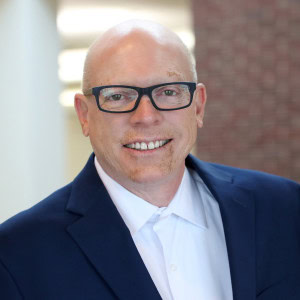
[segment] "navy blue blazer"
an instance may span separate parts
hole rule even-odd
[[[92,300],[107,299],[150,300],[161,299],[153,282],[132,240],[130,233],[111,200],[95,169],[92,155],[84,168],[72,183],[57,191],[30,209],[19,214],[0,225],[0,298],[4,300],[25,299],[35,300],[78,299]],[[189,155],[186,161],[187,166],[196,170],[219,203],[224,228],[229,260],[234,300],[300,300],[300,185],[289,180],[255,171],[249,171],[203,162]]]

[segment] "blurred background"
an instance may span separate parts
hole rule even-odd
[[[1,95],[0,202],[0,223],[16,213],[33,205],[58,188],[71,181],[82,168],[92,151],[88,139],[83,137],[73,106],[73,95],[80,90],[83,63],[89,44],[106,29],[128,19],[136,18],[156,21],[167,26],[178,34],[195,55],[199,80],[206,85],[208,92],[208,104],[203,128],[200,132],[194,153],[201,159],[244,168],[261,170],[300,181],[300,0],[254,0],[250,1],[226,0],[112,0],[0,0],[0,75]]]

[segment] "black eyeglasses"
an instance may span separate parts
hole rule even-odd
[[[112,113],[125,113],[134,111],[138,106],[143,95],[147,95],[151,101],[152,105],[158,110],[163,111],[179,110],[190,106],[192,102],[194,92],[196,88],[196,83],[192,82],[172,82],[168,83],[164,83],[144,88],[124,85],[111,85],[95,87],[88,90],[83,94],[87,96],[92,94],[95,96],[98,108],[102,111]]]

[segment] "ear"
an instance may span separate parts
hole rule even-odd
[[[88,112],[88,106],[87,99],[83,94],[77,93],[74,98],[74,104],[77,115],[82,128],[82,131],[83,133],[86,137],[89,136],[89,131]]]
[[[201,83],[198,83],[194,95],[194,100],[196,103],[196,115],[198,128],[202,128],[203,126],[203,121],[205,109],[205,106],[207,98],[206,90],[205,86]]]

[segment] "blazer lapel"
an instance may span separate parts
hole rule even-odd
[[[230,267],[233,295],[234,300],[251,300],[256,299],[256,285],[255,280],[256,276],[255,255],[255,211],[254,200],[250,189],[235,184],[232,175],[218,169],[207,163],[197,161],[190,155],[187,160],[187,164],[198,171],[199,174],[219,204],[224,229]]]
[[[68,227],[67,230],[77,244],[103,279],[107,282],[117,297],[121,299],[161,299],[159,294],[136,248],[129,231],[111,200],[105,188],[98,175],[93,163],[94,155],[92,155],[84,169],[73,182],[72,192],[68,203],[67,210],[82,215],[79,219]]]

